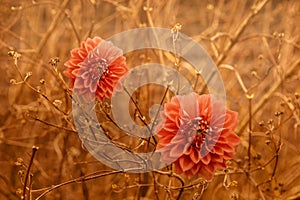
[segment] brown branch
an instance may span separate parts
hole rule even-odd
[[[69,2],[69,0],[64,0],[62,4],[61,8],[55,16],[47,31],[44,36],[41,40],[37,48],[37,53],[40,54],[46,43],[59,22],[61,21],[59,20],[64,13],[64,11],[67,6]]]
[[[252,137],[252,103],[253,95],[246,95],[247,98],[249,103],[249,109],[248,107],[249,111],[248,109],[249,114],[248,117],[249,115],[249,120],[248,124],[249,128],[248,139],[248,153],[247,151],[248,157],[248,175],[250,175],[251,165],[251,153]]]
[[[260,111],[265,104],[267,100],[271,97],[282,84],[283,81],[287,79],[287,78],[298,70],[300,69],[298,67],[300,63],[300,59],[298,59],[288,70],[284,77],[278,81],[273,84],[273,85],[265,94],[256,105],[253,109],[252,112],[252,114],[253,116]],[[246,117],[242,119],[238,128],[237,129],[238,134],[241,135],[242,135],[242,133],[245,129],[250,119],[249,116],[246,116]]]
[[[253,8],[254,7],[252,10],[241,23],[236,30],[230,40],[225,47],[223,51],[217,59],[216,64],[217,66],[222,63],[228,54],[228,53],[237,41],[240,36],[247,26],[252,18],[258,14],[267,3],[270,0],[263,0],[255,6],[254,4]]]
[[[229,37],[230,39],[230,40],[224,48],[223,52],[220,54],[219,55],[216,61],[216,66],[218,66],[224,61],[228,54],[228,53],[236,43],[237,43],[240,36],[244,30],[247,26],[249,22],[255,15],[259,13],[266,4],[268,1],[269,0],[265,0],[263,1],[257,5],[255,7],[247,16],[238,27],[234,33],[233,36]],[[206,86],[204,84],[200,90],[200,94],[205,92],[205,90]],[[207,77],[207,82],[210,82],[214,74],[212,72],[208,78]],[[214,37],[210,38],[210,41],[213,41],[213,38],[216,38],[216,36],[212,36]]]
[[[52,124],[46,121],[42,120],[38,118],[34,118],[33,116],[28,115],[28,117],[34,120],[49,126],[60,129],[64,130],[68,132],[70,132],[77,133],[77,132],[71,129],[65,128],[67,127],[63,127],[53,124]]]
[[[104,173],[98,174],[96,174],[100,172],[95,172],[88,175],[82,176],[72,180],[67,181],[51,187],[49,188],[36,198],[35,200],[39,200],[40,199],[52,191],[66,185],[68,185],[73,183],[77,183],[91,180],[105,176],[121,173],[125,173],[121,171],[109,171]]]
[[[32,148],[32,154],[29,164],[26,174],[25,178],[24,183],[22,194],[21,199],[24,199],[25,200],[26,194],[27,184],[29,177],[29,173],[30,175],[31,168],[34,158],[35,155],[37,150],[38,150],[38,147],[34,146]]]

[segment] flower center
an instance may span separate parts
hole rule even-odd
[[[207,121],[200,117],[200,119],[197,119],[194,123],[196,131],[196,134],[194,139],[192,145],[197,148],[200,148],[203,141],[210,130],[210,128]]]
[[[109,70],[108,68],[109,66],[106,59],[104,58],[100,58],[102,59],[96,59],[96,60],[89,63],[90,67],[88,68],[91,70],[89,70],[91,77],[92,80],[96,80],[103,79],[109,74]]]

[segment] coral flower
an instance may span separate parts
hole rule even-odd
[[[93,39],[89,38],[84,42],[82,42],[81,47],[71,50],[71,58],[64,65],[68,68],[63,72],[67,77],[71,79],[70,86],[75,94],[80,95],[85,101],[89,102],[95,99],[95,97],[102,102],[106,98],[111,98],[113,91],[115,87],[121,87],[117,85],[118,81],[128,70],[126,66],[125,57],[121,55],[123,54],[122,50],[116,47],[110,42],[104,40],[98,37],[94,37]]]
[[[212,178],[214,173],[218,169],[222,169],[226,168],[226,160],[232,159],[236,151],[236,147],[240,142],[240,138],[233,132],[237,125],[238,121],[236,112],[226,109],[224,105],[221,101],[217,100],[211,95],[199,95],[195,93],[186,95],[173,97],[170,102],[165,104],[162,114],[163,121],[158,125],[156,133],[159,139],[157,147],[157,151],[161,153],[161,161],[168,164],[173,162],[177,173],[186,175],[188,177],[195,175],[199,175],[208,180]]]

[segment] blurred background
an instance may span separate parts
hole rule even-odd
[[[0,60],[1,64],[0,93],[0,199],[21,199],[25,189],[27,199],[157,199],[300,199],[300,80],[300,1],[294,0],[203,0],[199,1],[167,0],[60,0],[23,0],[17,1],[1,0],[0,15]],[[116,172],[98,161],[83,147],[74,127],[71,112],[71,102],[66,77],[60,74],[65,68],[63,64],[70,58],[70,50],[77,47],[89,37],[99,36],[105,39],[115,34],[129,29],[141,27],[156,27],[173,28],[178,22],[181,26],[180,32],[192,38],[205,48],[216,64],[223,79],[226,90],[227,105],[230,109],[239,112],[239,124],[236,130],[242,141],[233,160],[227,163],[229,169],[217,172],[213,180],[208,182],[196,177],[189,179],[172,174],[170,169],[144,174],[135,174]],[[174,61],[173,55],[150,50],[131,52],[126,55],[128,68],[132,68],[138,64],[162,60],[171,66]],[[137,91],[133,96],[145,112],[151,104],[163,95],[164,89],[151,86]],[[114,135],[120,143],[139,144],[139,140],[133,141],[118,130]],[[180,72],[192,82],[196,79],[194,73],[183,67]],[[132,103],[128,106],[134,119],[135,108]],[[34,147],[39,147],[33,158]],[[99,114],[99,118],[106,122],[103,115]],[[149,95],[149,91],[155,92],[155,96]],[[107,127],[111,127],[111,123],[107,123]],[[26,181],[27,188],[23,189]]]

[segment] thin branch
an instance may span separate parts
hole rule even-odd
[[[298,67],[300,63],[300,59],[298,59],[288,70],[285,75],[283,79],[281,79],[273,84],[273,86],[261,97],[259,102],[255,105],[252,111],[252,114],[253,116],[260,111],[265,104],[268,99],[272,96],[281,85],[283,81],[287,79],[290,75],[294,74],[299,69]],[[248,123],[250,119],[249,116],[244,117],[240,123],[239,127],[237,127],[237,131],[239,135],[242,135],[243,132],[247,126]]]
[[[230,42],[226,45],[223,51],[217,59],[216,64],[217,66],[222,63],[227,56],[229,51],[230,51],[249,23],[251,19],[259,13],[267,3],[270,0],[264,0],[262,1],[256,5],[251,6],[254,8],[251,11],[241,23],[236,30],[231,38]]]
[[[100,171],[101,173],[102,174],[97,174],[100,172],[96,172],[83,176],[79,177],[75,179],[61,183],[57,185],[53,186],[49,188],[36,198],[35,200],[38,200],[45,196],[52,191],[61,187],[67,185],[74,183],[80,183],[82,182],[91,180],[106,176],[121,173],[125,173],[121,171],[111,171],[103,173],[102,172],[104,171]]]
[[[130,94],[126,87],[124,85],[123,88],[125,92],[126,92],[130,99],[132,101],[136,108],[139,114],[138,115],[139,118],[147,128],[150,134],[151,135],[152,135],[151,130],[147,123],[146,124],[145,118],[142,113],[138,105],[131,95]]]
[[[32,148],[32,153],[28,168],[27,169],[26,175],[25,177],[23,189],[21,199],[24,199],[25,200],[26,196],[27,183],[29,178],[30,170],[31,172],[31,167],[33,163],[34,157],[38,149],[38,147],[34,146]]]
[[[61,8],[55,16],[47,31],[44,36],[41,40],[37,48],[37,53],[40,54],[46,43],[59,22],[61,22],[60,19],[64,12],[70,0],[64,0],[62,4]]]
[[[48,122],[40,119],[38,118],[34,118],[33,116],[27,115],[29,117],[34,120],[49,126],[60,129],[64,130],[68,132],[78,133],[76,131],[69,129],[68,128],[59,126]]]
[[[248,132],[249,130],[248,137],[248,153],[247,151],[248,157],[248,175],[250,175],[251,165],[251,154],[252,138],[252,103],[253,95],[246,95],[247,98],[249,103],[249,109],[248,107],[249,111],[248,109],[249,115],[249,121],[248,125],[249,129]]]

